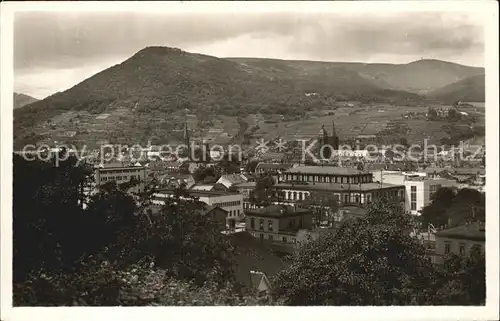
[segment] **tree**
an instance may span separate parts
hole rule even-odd
[[[250,173],[254,173],[256,168],[259,163],[259,161],[257,160],[251,160],[247,162],[245,166],[245,172]]]
[[[435,304],[444,305],[484,305],[486,294],[486,279],[485,256],[477,247],[473,247],[470,252],[470,255],[465,257],[452,254],[445,258],[444,264],[438,267],[436,282],[436,293],[434,297]]]
[[[260,178],[257,180],[256,185],[254,189],[250,194],[250,201],[254,204],[261,206],[265,206],[269,205],[278,200],[281,194],[276,188],[274,178],[269,175]]]
[[[84,199],[83,190],[91,179],[91,170],[85,166],[77,166],[77,161],[75,157],[70,157],[66,160],[61,160],[56,168],[54,158],[46,162],[37,160],[29,161],[20,156],[14,155],[13,162],[13,256],[14,260],[13,273],[14,282],[23,282],[29,274],[40,269],[61,270],[67,270],[71,268],[72,263],[86,252],[81,240],[88,237],[87,231],[81,228],[87,219],[80,203]]]
[[[237,291],[232,284],[228,283],[221,287],[211,282],[198,286],[192,282],[173,278],[163,269],[157,267],[146,261],[123,268],[112,264],[106,261],[90,260],[80,272],[69,277],[63,274],[40,274],[31,277],[29,282],[15,286],[16,301],[22,306],[55,306],[59,305],[74,306],[197,306],[224,305],[236,306],[247,305],[264,305],[275,304],[270,297],[260,297],[250,294],[243,294]],[[44,293],[40,293],[43,289]]]
[[[207,167],[201,166],[196,169],[193,173],[193,177],[196,182],[202,182],[208,177],[213,177],[213,179],[217,180],[220,178],[220,174],[218,170],[216,168],[212,167]]]
[[[461,189],[457,192],[450,188],[445,187],[438,190],[433,196],[430,204],[424,207],[422,211],[422,218],[424,225],[431,224],[437,227],[445,226],[452,227],[464,224],[469,221],[485,221],[485,194],[472,189]]]
[[[174,197],[167,199],[165,204],[162,208],[151,215],[151,222],[147,228],[147,247],[145,252],[150,254],[154,259],[155,265],[166,269],[176,278],[192,280],[198,284],[202,284],[209,279],[222,283],[231,280],[233,275],[232,266],[233,247],[220,231],[218,223],[206,217],[202,213],[203,203],[193,199],[180,199],[188,197],[180,190]]]
[[[461,119],[461,115],[457,109],[455,108],[450,108],[448,111],[448,120],[453,121],[459,121]]]
[[[404,213],[401,207],[381,201],[377,201],[371,204],[365,217],[345,221],[334,236],[322,237],[305,244],[293,258],[290,266],[279,273],[274,282],[277,286],[275,295],[289,305],[394,305],[423,304],[427,302],[431,282],[432,264],[424,258],[425,250],[418,240],[409,234],[416,227],[412,217]]]
[[[438,115],[436,110],[434,108],[430,107],[428,109],[427,116],[429,120],[436,120],[438,119]]]
[[[454,191],[450,188],[446,187],[444,188],[440,188],[431,198],[431,203],[423,208],[421,218],[423,224],[427,226],[427,225],[431,224],[438,227],[447,224],[447,219],[444,214],[447,208],[452,204],[454,196],[455,196]]]
[[[304,199],[304,200],[300,202],[301,206],[312,210],[315,214],[316,222],[320,223],[325,220],[331,221],[335,212],[338,210],[338,202],[334,194],[323,192],[311,192],[311,194]]]
[[[240,171],[240,166],[239,155],[235,154],[226,154],[216,165],[220,172],[224,174],[228,174],[239,173]]]
[[[120,286],[118,278],[103,285],[107,278],[103,264],[108,264],[113,271],[124,271],[146,259],[163,270],[168,276],[199,287],[208,282],[223,289],[226,283],[233,280],[233,249],[226,236],[220,233],[219,224],[203,214],[203,203],[189,197],[182,188],[175,191],[173,198],[167,200],[164,207],[153,206],[150,202],[151,190],[134,196],[127,193],[128,186],[118,186],[113,182],[100,186],[98,193],[91,197],[85,210],[78,204],[81,183],[87,173],[85,168],[76,166],[75,159],[56,167],[49,162],[29,162],[15,156],[14,161],[14,300],[14,304],[63,305],[74,304],[68,299],[87,297],[82,299],[88,304],[115,305]]]

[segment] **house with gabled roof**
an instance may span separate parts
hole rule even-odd
[[[250,284],[252,289],[256,290],[257,293],[263,295],[261,294],[266,294],[270,292],[272,288],[271,289],[271,284],[265,273],[257,271],[250,271]]]

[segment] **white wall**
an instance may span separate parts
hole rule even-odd
[[[457,183],[455,181],[446,179],[427,179],[423,180],[408,180],[404,181],[406,197],[405,198],[405,210],[409,212],[414,215],[418,215],[421,210],[431,202],[431,186],[436,185],[441,185],[441,187],[450,187],[457,186]],[[412,185],[416,187],[416,209],[411,211],[411,189]]]
[[[213,196],[204,196],[199,198],[200,201],[205,203],[209,205],[217,205],[221,208],[228,211],[228,218],[239,218],[243,217],[243,195],[239,194],[229,194],[231,195]],[[239,204],[235,205],[224,204],[232,202],[239,202]],[[239,210],[239,215],[237,214]]]

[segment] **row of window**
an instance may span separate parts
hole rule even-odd
[[[287,181],[298,181],[309,182],[332,183],[350,183],[355,184],[364,183],[368,183],[372,182],[372,176],[367,175],[363,176],[346,177],[344,176],[336,176],[310,175],[297,175],[285,174],[283,178]]]
[[[113,181],[127,181],[130,179],[136,178],[136,179],[140,180],[140,175],[131,175],[130,177],[126,175],[122,176],[116,176],[102,177],[101,180],[102,182]]]
[[[459,249],[458,254],[461,255],[465,255],[466,253],[466,244],[464,243],[459,243]],[[444,246],[444,254],[448,254],[451,252],[451,248],[452,242],[445,242]],[[481,245],[477,244],[474,245],[474,246],[479,248],[480,249],[482,248]]]
[[[289,219],[287,224],[287,228],[294,229],[298,227],[298,228],[302,228],[302,219],[298,219],[298,223],[296,219]],[[273,220],[267,220],[267,231],[272,232],[274,231],[273,222]],[[259,219],[259,230],[265,230],[264,228],[265,224],[265,220],[263,219]],[[250,218],[250,229],[255,230],[255,218]]]
[[[123,173],[137,173],[141,172],[141,170],[133,169],[129,170],[101,170],[101,174],[108,173],[118,174]]]
[[[229,214],[230,217],[235,216],[239,216],[240,214],[240,210],[231,210],[230,209]]]
[[[273,231],[273,220],[268,220],[268,231]],[[264,219],[260,219],[259,222],[259,230],[264,230]],[[255,229],[255,220],[256,219],[252,218],[250,220],[250,227],[251,229]]]
[[[288,237],[284,236],[281,239],[282,242],[284,243],[288,243],[289,240]],[[265,237],[266,236],[262,233],[259,234],[259,239],[262,241],[264,241]],[[274,236],[272,235],[268,235],[267,239],[270,241],[274,241]],[[296,239],[292,237],[291,240],[292,243],[295,243],[296,241]],[[255,238],[256,234],[256,233],[252,233],[252,234]]]
[[[236,206],[241,205],[241,201],[240,200],[238,201],[226,202],[214,203],[213,205],[221,207]]]

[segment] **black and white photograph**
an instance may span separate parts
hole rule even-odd
[[[64,306],[67,313],[85,315],[83,307],[118,307],[104,319],[126,315],[144,317],[135,307],[253,307],[253,310],[215,310],[222,318],[253,318],[315,318],[315,310],[289,310],[283,307],[331,307],[320,314],[322,319],[336,317],[335,307],[360,307],[358,311],[338,313],[339,320],[361,317],[391,320],[489,320],[498,319],[498,4],[492,1],[170,2],[37,2],[2,2],[2,150],[2,308],[9,307],[2,318],[8,321],[25,308],[47,308],[33,313],[32,320]],[[200,318],[209,318],[209,310],[190,309]],[[390,312],[398,307],[414,307],[413,312]],[[388,310],[368,310],[375,306]]]

